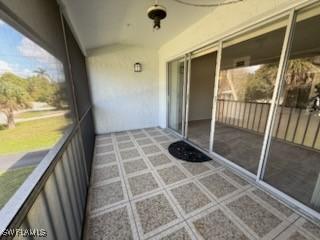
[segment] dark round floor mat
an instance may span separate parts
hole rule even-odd
[[[177,141],[179,142],[172,143],[168,148],[169,153],[176,158],[187,161],[192,162],[202,162],[209,161],[212,159],[206,155],[189,144],[183,141]]]

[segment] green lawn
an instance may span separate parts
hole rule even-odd
[[[66,127],[70,124],[70,120],[66,119],[65,116],[58,116],[60,117],[55,117],[37,120],[25,122],[17,123],[15,129],[8,129],[0,130],[0,155],[4,155],[17,152],[31,151],[39,149],[49,148],[53,146],[63,134]]]
[[[33,170],[36,166],[30,166],[32,167],[27,167],[19,169],[6,171],[7,172],[1,172],[0,170],[0,193],[1,191],[0,198],[0,210],[11,197],[25,180]]]
[[[15,117],[21,119],[37,117],[45,116],[47,115],[56,113],[58,111],[49,110],[46,110],[42,111],[33,111],[23,112],[15,115]]]

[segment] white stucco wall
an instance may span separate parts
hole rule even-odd
[[[158,126],[158,54],[155,49],[149,49],[137,46],[121,45],[115,45],[94,50],[88,52],[87,63],[89,79],[92,93],[93,108],[96,130],[97,134],[156,126]],[[143,71],[135,74],[133,67],[135,62],[141,62]]]
[[[159,124],[161,127],[165,127],[167,118],[166,117],[166,64],[167,61],[206,42],[209,42],[219,37],[243,24],[248,24],[252,20],[261,18],[269,12],[281,9],[287,7],[288,5],[297,3],[300,0],[269,0],[265,1],[257,0],[246,0],[240,3],[218,7],[213,9],[212,13],[209,14],[178,35],[173,39],[162,46],[159,50]]]

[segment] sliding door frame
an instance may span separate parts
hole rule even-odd
[[[221,64],[222,50],[222,41],[221,39],[218,43],[217,57],[216,60],[215,73],[214,90],[212,102],[212,112],[211,127],[210,131],[209,148],[209,153],[213,154],[213,146],[214,136],[215,124],[215,120],[217,105],[217,99],[219,83],[220,71]]]
[[[190,90],[190,86],[191,70],[191,53],[190,53],[186,55],[187,61],[187,67],[186,84],[186,97],[185,101],[186,105],[185,114],[184,121],[185,119],[184,128],[184,133],[183,138],[187,140],[188,134],[189,109]]]
[[[284,39],[277,73],[274,90],[273,94],[265,131],[263,144],[259,163],[256,181],[262,180],[264,173],[269,151],[272,135],[272,131],[275,121],[276,115],[276,111],[277,107],[276,106],[279,101],[282,87],[287,66],[290,51],[291,47],[294,28],[295,24],[296,15],[294,9],[292,9],[289,16],[289,19]]]
[[[183,89],[183,93],[182,98],[183,96],[182,103],[182,135],[184,138],[185,134],[185,127],[186,121],[185,123],[186,111],[186,100],[187,96],[186,89],[187,83],[188,65],[188,60],[186,54],[184,57],[184,72]]]
[[[186,99],[185,87],[187,79],[186,77],[187,69],[186,70],[187,64],[186,66],[187,59],[186,55],[178,57],[166,62],[166,127],[175,132],[175,134],[180,135],[178,136],[182,137],[184,136],[185,120],[185,97]],[[170,91],[169,83],[170,79],[169,74],[170,76],[170,71],[169,64],[174,61],[179,60],[179,59],[183,59],[184,65],[184,76],[183,81],[182,98],[182,108],[181,115],[182,126],[181,133],[175,129],[174,129],[169,126],[170,106],[170,101],[171,101],[169,93]]]
[[[207,154],[233,169],[253,184],[262,189],[270,193],[304,215],[316,221],[320,221],[320,213],[314,210],[278,189],[263,181],[264,174],[267,162],[272,136],[272,130],[275,124],[276,112],[281,93],[284,83],[284,77],[288,62],[294,33],[297,13],[298,10],[311,6],[319,2],[319,0],[303,0],[284,9],[260,19],[246,26],[242,26],[228,34],[216,39],[210,43],[199,46],[180,55],[180,57],[185,57],[185,80],[186,93],[184,97],[185,110],[182,117],[183,121],[183,128],[181,136],[194,147]],[[238,36],[259,28],[259,27],[275,21],[288,16],[285,35],[282,46],[274,90],[272,97],[271,104],[268,114],[266,129],[264,135],[263,143],[256,175],[252,173],[220,155],[214,152],[213,145],[215,133],[215,123],[217,112],[217,98],[220,74],[221,60],[224,42]],[[209,151],[204,150],[187,139],[188,135],[188,126],[189,104],[190,90],[191,56],[192,52],[206,47],[209,45],[218,45],[214,89],[214,95],[212,101],[212,117],[210,133],[210,141]]]
[[[193,54],[194,52],[187,54],[188,58],[188,61],[187,59],[188,65],[187,70],[188,72],[186,76],[187,76],[187,88],[186,90],[187,94],[186,103],[187,105],[185,113],[185,127],[183,137],[187,140],[195,145],[197,145],[191,141],[189,138],[188,131],[189,113],[190,95],[191,73],[191,64],[193,57],[201,57],[202,55],[198,56],[194,56]],[[220,63],[219,52],[219,50],[221,55],[220,44],[221,40],[219,42],[209,45],[209,47],[205,48],[206,51],[204,55],[213,53],[217,53],[216,61],[213,67],[214,69],[215,67],[214,85],[214,89],[213,90],[215,95],[216,84],[217,78],[220,68]],[[210,129],[209,144],[208,149],[203,149],[202,147],[198,147],[206,151],[210,151],[208,152],[211,153],[211,148],[210,150],[212,136],[213,136],[211,132],[212,132],[212,118],[210,125]],[[212,117],[215,112],[214,101],[214,97],[213,96],[212,103],[211,111],[211,115]],[[219,65],[218,69],[217,65]]]

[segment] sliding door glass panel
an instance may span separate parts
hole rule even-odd
[[[191,60],[191,64],[189,100],[189,110],[187,138],[189,140],[205,150],[209,149],[210,134],[212,114],[212,106],[214,86],[215,73],[215,69],[217,53],[215,52],[211,52],[204,55],[198,56],[193,56]]]
[[[168,99],[168,127],[176,131],[182,135],[182,121],[183,103],[183,99],[184,83],[183,85],[184,79],[184,58],[172,61],[168,65]]]
[[[286,73],[283,82],[280,99],[277,106],[272,133],[272,138],[265,172],[264,181],[277,188],[301,202],[314,209],[320,210],[320,135],[319,131],[320,123],[320,17],[320,7],[314,7],[306,11],[298,12]]]
[[[217,100],[217,108],[214,134],[213,151],[236,164],[255,174],[257,173],[263,142],[264,135],[277,72],[288,18],[286,17],[264,27],[259,28],[257,32],[251,32],[245,35],[227,42],[223,43],[222,55]]]

